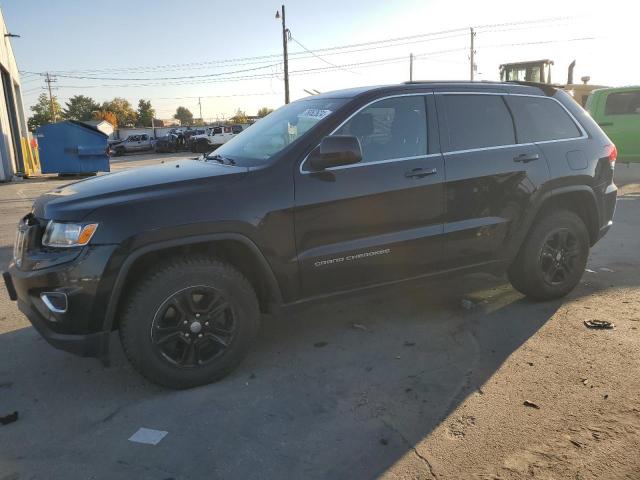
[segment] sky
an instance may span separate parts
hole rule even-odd
[[[282,1],[152,0],[125,1],[49,0],[0,0],[8,30],[21,36],[11,41],[22,76],[23,101],[27,115],[39,94],[44,92],[43,71],[55,75],[55,94],[63,104],[71,96],[82,93],[100,102],[117,96],[126,98],[136,107],[139,99],[150,99],[158,118],[171,118],[180,104],[206,120],[228,118],[239,108],[252,116],[261,107],[277,108],[284,103],[281,22],[274,17]],[[351,0],[290,0],[286,2],[286,21],[291,34],[289,70],[292,101],[309,95],[305,90],[327,91],[357,86],[396,83],[409,80],[409,54],[415,54],[413,78],[423,80],[469,80],[470,27],[475,27],[476,80],[498,80],[500,63],[548,58],[554,60],[553,81],[565,82],[568,63],[576,59],[575,79],[590,75],[590,83],[614,86],[640,83],[640,67],[635,50],[640,5],[633,1],[613,0],[604,4],[596,1],[566,2],[543,0],[532,2],[503,1],[407,0],[379,1]]]

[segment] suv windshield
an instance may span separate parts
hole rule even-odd
[[[311,99],[290,103],[271,113],[217,149],[212,155],[218,155],[236,160],[258,161],[262,163],[289,145],[299,140],[318,122],[332,113],[346,102],[346,98],[332,99]]]

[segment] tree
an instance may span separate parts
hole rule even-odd
[[[42,125],[48,124],[53,122],[54,118],[52,114],[52,104],[47,94],[43,93],[39,95],[37,103],[30,108],[33,114],[28,120],[28,126],[29,130],[34,131],[38,127]],[[53,97],[53,110],[55,113],[55,118],[58,119],[61,117],[61,107],[56,97]]]
[[[155,115],[155,111],[151,105],[151,101],[149,100],[140,99],[138,104],[137,119],[137,126],[142,127],[152,126],[152,120]]]
[[[205,124],[204,120],[201,118],[196,118],[194,121],[193,125],[196,126],[204,126]]]
[[[66,107],[62,112],[63,118],[68,119],[82,121],[91,120],[93,112],[99,110],[100,105],[91,98],[83,95],[75,95],[66,102]]]
[[[176,113],[173,118],[180,121],[181,125],[188,126],[193,124],[193,115],[186,107],[180,106],[176,109]]]
[[[115,97],[113,100],[103,103],[102,110],[111,112],[116,115],[118,127],[131,127],[135,126],[137,118],[137,113],[126,99],[119,97]]]
[[[118,121],[116,115],[112,112],[103,110],[93,111],[92,118],[95,120],[104,120],[112,124],[114,128],[118,126]]]
[[[247,123],[248,121],[247,117],[245,112],[238,108],[235,114],[230,120],[232,123],[241,124]]]
[[[267,107],[263,107],[258,110],[257,115],[258,117],[262,118],[266,116],[270,113],[274,111],[273,109]]]

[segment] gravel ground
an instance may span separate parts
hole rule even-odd
[[[502,279],[479,275],[407,288],[395,288],[358,297],[308,305],[264,323],[260,338],[246,362],[223,382],[187,391],[168,391],[146,382],[129,367],[114,336],[114,365],[107,369],[93,359],[81,359],[48,347],[0,289],[0,416],[18,409],[19,421],[0,427],[0,480],[31,479],[371,478],[478,479],[640,479],[640,269],[640,185],[631,177],[619,197],[614,228],[592,251],[588,271],[575,291],[561,302],[529,303]],[[37,195],[60,184],[59,179],[36,179],[0,186],[0,265],[9,260],[16,222]],[[156,446],[131,443],[127,439],[142,426],[169,432]],[[114,162],[113,170],[157,162],[153,155],[140,155]],[[615,330],[589,330],[582,321],[596,319],[614,321]],[[471,301],[472,309],[461,308],[463,298]]]

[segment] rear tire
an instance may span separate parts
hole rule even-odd
[[[134,368],[151,381],[172,388],[180,389],[193,387],[220,380],[231,372],[246,356],[258,330],[260,314],[256,295],[251,285],[243,275],[230,265],[207,257],[188,257],[183,259],[175,259],[159,266],[134,287],[126,302],[120,326],[120,335],[125,353]]]
[[[588,231],[582,219],[576,214],[566,209],[546,214],[535,222],[513,263],[508,270],[508,277],[514,288],[534,300],[548,300],[563,297],[575,288],[584,272],[589,254],[590,242]]]

